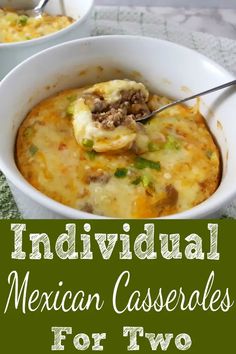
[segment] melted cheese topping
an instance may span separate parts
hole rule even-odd
[[[85,102],[84,98],[79,98],[77,102],[74,104],[73,119],[73,123],[74,133],[77,141],[82,147],[84,139],[93,141],[93,149],[97,152],[102,152],[113,151],[130,148],[136,137],[136,123],[126,126],[122,125],[113,130],[102,129],[100,123],[93,120],[91,109]],[[98,94],[102,96],[106,102],[110,104],[115,103],[121,99],[121,92],[131,90],[142,91],[143,94],[148,100],[149,94],[145,87],[142,83],[137,83],[133,81],[125,80],[113,80],[106,82],[95,84],[84,92],[86,94]]]
[[[123,218],[139,218],[158,217],[180,212],[189,209],[210,197],[219,185],[221,173],[220,153],[209,130],[203,117],[194,109],[179,105],[164,111],[144,125],[137,127],[136,136],[131,149],[118,153],[112,150],[100,153],[91,148],[87,150],[78,143],[75,137],[72,121],[72,117],[68,112],[68,106],[74,101],[81,105],[82,109],[80,119],[83,123],[79,129],[88,137],[96,135],[91,127],[90,112],[83,105],[82,96],[87,88],[62,92],[42,102],[31,111],[22,124],[19,130],[16,147],[16,159],[18,167],[23,175],[32,185],[43,193],[59,202],[77,209],[100,215]],[[155,95],[150,95],[149,106],[153,109],[170,101]]]
[[[138,91],[140,90],[148,100],[149,94],[149,93],[145,87],[142,83],[138,83],[134,81],[126,80],[113,80],[106,82],[98,83],[92,86],[90,89],[86,90],[86,93],[90,93],[92,94],[96,93],[101,94],[108,103],[114,103],[118,101],[121,97],[121,92],[124,91],[134,90]]]
[[[44,13],[42,17],[38,18],[28,17],[23,15],[16,11],[4,9],[0,9],[0,42],[5,43],[25,41],[33,39],[47,35],[58,31],[67,27],[75,21],[71,18],[66,16],[52,16]]]

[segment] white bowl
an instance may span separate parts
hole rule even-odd
[[[55,45],[61,43],[78,38],[90,36],[90,24],[89,17],[91,13],[94,1],[95,0],[51,0],[48,4],[45,9],[49,14],[56,15],[62,14],[70,16],[76,20],[75,22],[66,28],[52,34],[32,40],[22,42],[8,43],[0,43],[0,80],[14,67],[28,57],[42,50]],[[29,0],[0,0],[0,7],[9,7],[19,9],[33,8],[38,2],[38,0],[33,1]]]
[[[64,217],[73,218],[103,218],[76,210],[61,204],[47,197],[32,187],[22,176],[16,166],[14,158],[14,147],[17,130],[22,121],[31,108],[47,97],[61,90],[109,79],[120,78],[128,78],[143,81],[152,90],[174,98],[186,97],[187,91],[198,92],[234,79],[232,75],[216,63],[196,52],[181,46],[169,42],[149,38],[129,36],[106,36],[78,40],[48,49],[30,58],[13,70],[0,84],[1,127],[0,132],[0,167],[10,181],[20,190],[29,197],[46,208]],[[236,95],[235,89],[218,92],[202,98],[200,108],[202,114],[206,117],[208,124],[218,143],[222,152],[223,168],[222,181],[216,192],[208,199],[199,205],[187,211],[166,217],[171,219],[186,218],[203,218],[213,214],[220,208],[231,201],[236,194],[236,154],[235,150],[236,138],[236,121],[235,117]]]

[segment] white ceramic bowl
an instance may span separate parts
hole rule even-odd
[[[91,13],[94,1],[95,0],[51,0],[48,4],[45,9],[49,14],[56,15],[62,14],[70,16],[76,20],[73,24],[62,30],[46,36],[33,40],[14,43],[0,43],[0,80],[14,67],[28,57],[42,50],[57,44],[78,38],[86,37],[90,35],[90,24],[89,17]],[[38,2],[38,0],[0,0],[0,7],[9,7],[19,9],[33,8]]]
[[[30,109],[46,97],[66,88],[75,87],[104,80],[124,77],[143,81],[150,89],[174,98],[180,98],[191,92],[198,92],[234,79],[232,75],[214,62],[192,50],[169,42],[149,38],[128,36],[105,36],[78,40],[48,49],[28,59],[12,71],[0,84],[1,127],[0,132],[0,167],[10,181],[23,193],[54,213],[70,218],[102,218],[79,211],[63,205],[47,197],[32,187],[22,176],[17,169],[14,158],[14,145],[18,127]],[[221,149],[223,162],[223,172],[221,184],[215,193],[210,198],[199,205],[182,213],[169,216],[168,218],[203,218],[211,215],[231,200],[236,194],[236,121],[235,116],[236,94],[235,89],[216,93],[203,97],[201,101],[200,110],[207,120],[210,128],[216,138]]]

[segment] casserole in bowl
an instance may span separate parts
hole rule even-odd
[[[3,81],[0,87],[0,101],[4,114],[8,119],[1,130],[0,155],[0,166],[7,178],[23,192],[45,207],[65,217],[74,218],[102,218],[107,216],[92,214],[87,211],[77,210],[62,204],[46,196],[31,186],[23,177],[16,166],[14,153],[16,134],[20,125],[27,114],[34,106],[50,96],[63,90],[77,88],[103,81],[117,79],[128,79],[143,82],[151,92],[156,92],[165,97],[180,98],[186,96],[186,90],[197,92],[233,79],[232,75],[210,60],[192,50],[167,42],[149,38],[126,36],[107,36],[75,41],[49,49],[27,60],[7,76]],[[198,205],[190,209],[162,217],[175,218],[199,218],[209,216],[233,198],[236,188],[234,183],[236,160],[234,152],[235,122],[232,108],[235,100],[235,94],[230,90],[226,92],[216,93],[201,100],[199,106],[201,114],[205,117],[211,132],[215,138],[220,149],[223,164],[221,181],[219,186],[211,196]],[[34,67],[38,65],[44,68],[45,63],[53,63],[53,66],[47,66],[34,80],[30,79],[34,74]],[[20,89],[20,80],[28,72],[24,86]],[[182,70],[182,62],[188,63]],[[198,167],[190,166],[190,172]],[[125,218],[126,213],[118,215]],[[203,139],[199,132],[199,140]],[[145,52],[145,56],[139,54]],[[55,174],[61,172],[55,170]],[[4,101],[3,96],[7,97]]]
[[[0,79],[4,77],[10,70],[22,61],[32,55],[48,47],[74,39],[88,36],[90,33],[90,28],[89,17],[90,17],[94,1],[90,0],[85,1],[81,0],[51,0],[45,8],[45,10],[49,15],[56,16],[61,15],[68,16],[68,20],[65,18],[58,18],[58,23],[53,22],[46,19],[47,25],[40,29],[30,23],[27,25],[27,22],[33,22],[30,20],[26,22],[27,19],[23,16],[18,18],[16,14],[9,14],[8,17],[11,17],[8,22],[3,20],[3,26],[5,23],[5,35],[1,34],[0,39],[0,60],[1,64],[0,69]],[[18,1],[6,0],[0,0],[0,8],[9,8],[15,10],[25,9],[29,7],[32,8],[39,2],[35,1],[30,1],[22,0]],[[8,43],[1,42],[1,36],[7,40],[10,42]],[[20,29],[20,34],[17,35],[16,29]],[[11,29],[7,37],[7,28]],[[52,31],[50,26],[56,26]],[[3,19],[3,17],[0,12],[0,19]],[[14,37],[18,40],[14,43]],[[9,25],[10,21],[12,21],[12,25]],[[29,31],[25,31],[28,26]],[[20,37],[25,40],[20,41]],[[43,36],[39,36],[41,32]]]

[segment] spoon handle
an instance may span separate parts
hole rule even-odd
[[[184,103],[188,101],[199,97],[200,96],[206,95],[219,90],[229,87],[233,85],[236,85],[236,80],[234,80],[219,86],[213,88],[202,92],[188,97],[186,98],[177,100],[158,109],[152,112],[148,115],[141,118],[137,119],[137,121],[141,121],[146,120],[150,118],[156,114],[161,112],[168,108],[169,108],[178,104]]]
[[[34,9],[35,11],[39,11],[43,9],[47,4],[49,1],[50,0],[40,0],[38,4]]]
[[[200,96],[206,95],[214,92],[231,86],[234,85],[236,85],[236,80],[234,80],[232,81],[219,86],[213,88],[202,92],[186,98],[175,101],[176,105],[178,103],[183,103],[189,100],[194,99]]]

